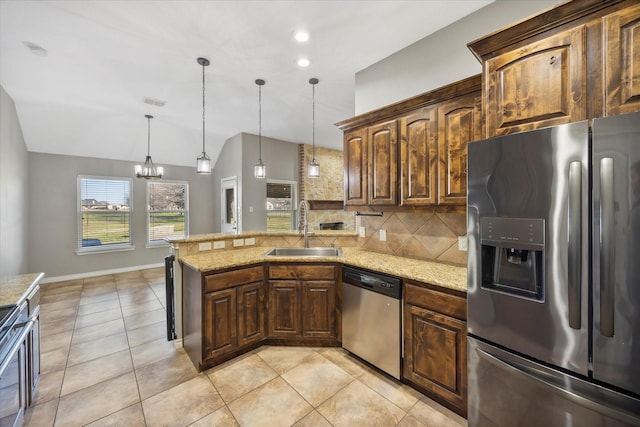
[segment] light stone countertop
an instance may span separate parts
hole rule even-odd
[[[191,243],[214,240],[232,239],[258,237],[258,236],[275,237],[295,236],[298,237],[301,235],[299,231],[286,231],[282,232],[264,231],[249,231],[236,235],[237,234],[214,233],[193,235],[181,238],[165,238],[165,241],[172,243]],[[312,230],[312,233],[311,237],[321,237],[325,236],[330,237],[339,237],[343,236],[354,237],[358,234],[352,230]]]
[[[21,304],[39,283],[44,276],[44,273],[34,273],[28,274],[13,276],[0,279],[0,305]]]
[[[431,284],[458,291],[467,292],[467,271],[465,267],[376,253],[358,248],[348,247],[343,248],[343,257],[289,257],[267,256],[263,255],[271,248],[265,247],[254,247],[179,257],[182,263],[200,272],[210,272],[265,262],[306,262],[310,263],[323,262],[337,262],[397,276],[408,279]]]

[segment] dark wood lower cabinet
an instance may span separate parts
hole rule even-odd
[[[335,281],[310,281],[302,284],[302,326],[303,336],[309,337],[336,338],[336,285]]]
[[[301,327],[300,316],[301,310],[300,283],[293,281],[287,281],[269,280],[268,336],[276,338],[299,337],[301,334]]]
[[[269,279],[268,336],[274,338],[294,338],[299,340],[318,339],[339,344],[337,340],[339,336],[338,321],[341,311],[337,302],[337,293],[339,270],[339,266],[332,264],[290,264],[273,264],[269,266]]]
[[[340,268],[338,264],[296,264],[282,264],[256,265],[232,270],[203,274],[188,267],[183,269],[183,346],[194,364],[200,371],[237,356],[264,343],[299,345],[340,345],[340,308],[338,302],[339,274]],[[265,268],[269,271],[269,282],[265,277]]]
[[[234,357],[258,345],[265,337],[264,266],[260,265],[211,274],[203,274],[190,268],[183,268],[183,347],[199,371]]]
[[[424,288],[417,284],[407,283],[405,287],[404,328],[404,354],[403,377],[429,396],[442,403],[464,416],[467,412],[467,376],[466,317],[466,301],[462,296],[452,295],[432,289]]]
[[[203,370],[242,354],[264,343],[282,345],[339,346],[341,338],[341,295],[340,264],[318,263],[270,263],[214,273],[204,274],[190,268],[183,268],[183,341],[185,350],[199,371]],[[463,292],[445,291],[438,287],[407,280],[404,285],[404,351],[403,380],[427,395],[465,416],[467,403],[466,296]]]
[[[228,289],[204,294],[203,312],[204,318],[204,332],[203,336],[204,350],[204,358],[208,359],[216,357],[236,349],[238,345],[238,334],[236,310],[236,288]]]
[[[237,295],[238,340],[238,345],[243,346],[248,345],[264,339],[265,335],[265,319],[264,284],[260,282],[240,286],[236,289]]]

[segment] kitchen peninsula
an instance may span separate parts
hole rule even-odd
[[[342,246],[342,256],[301,257],[264,255],[272,248],[286,246],[301,247],[299,233],[248,233],[241,235],[204,235],[172,242],[175,251],[189,248],[187,255],[177,257],[182,285],[177,289],[180,303],[184,347],[197,369],[202,370],[238,356],[265,343],[273,345],[340,346],[342,338],[342,266],[347,265],[400,277],[403,281],[404,330],[397,332],[403,336],[404,356],[402,379],[426,394],[464,415],[466,411],[466,268],[458,266],[373,252],[356,246],[357,239],[353,232],[328,231],[315,233],[311,246]],[[216,241],[228,240],[224,250],[213,250]],[[247,240],[257,246],[246,247]],[[234,247],[233,240],[244,245]]]

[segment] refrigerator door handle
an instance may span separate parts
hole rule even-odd
[[[568,209],[568,309],[569,326],[574,329],[581,329],[581,257],[582,235],[582,165],[580,161],[574,161],[570,163],[569,170]]]
[[[600,332],[603,336],[610,337],[614,337],[614,232],[614,182],[613,159],[609,157],[600,159],[600,230],[599,243],[600,265]]]
[[[550,388],[567,399],[579,405],[592,410],[596,412],[632,425],[637,423],[638,419],[632,415],[621,411],[613,407],[607,406],[599,402],[598,396],[590,396],[582,389],[582,394],[567,389],[565,384],[562,379],[539,370],[533,366],[528,366],[513,360],[506,360],[495,355],[489,353],[479,348],[475,348],[478,356],[499,368],[512,374],[522,375],[546,387]]]

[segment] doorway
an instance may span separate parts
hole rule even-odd
[[[238,234],[241,232],[238,217],[237,188],[237,176],[221,179],[221,232],[227,234]]]

